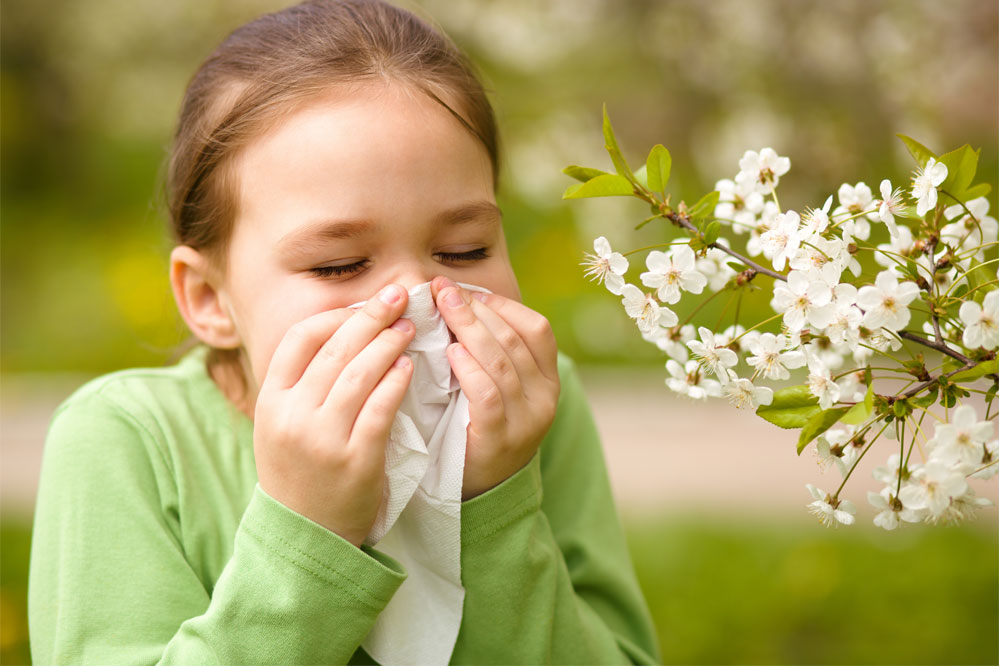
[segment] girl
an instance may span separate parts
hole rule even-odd
[[[35,663],[294,664],[372,663],[361,645],[408,574],[392,556],[364,543],[383,500],[386,440],[414,368],[403,353],[414,336],[414,324],[403,317],[410,289],[430,281],[437,308],[455,338],[446,358],[470,406],[461,506],[461,581],[465,591],[457,640],[442,648],[453,663],[652,663],[657,656],[653,630],[631,567],[612,501],[597,435],[571,362],[559,355],[546,319],[521,304],[494,196],[499,150],[492,110],[472,69],[448,40],[413,16],[378,0],[311,1],[259,19],[235,31],[195,73],[183,104],[169,169],[170,220],[177,245],[171,256],[171,282],[180,313],[202,344],[173,367],[122,371],[90,382],[64,403],[55,415],[46,444],[32,552],[29,613]],[[490,290],[473,299],[458,281]]]

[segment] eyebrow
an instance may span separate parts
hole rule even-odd
[[[307,252],[316,245],[325,241],[351,239],[359,238],[374,231],[378,226],[372,219],[326,219],[308,224],[283,236],[275,245],[280,253],[292,255]],[[495,203],[485,200],[465,203],[440,213],[434,217],[434,223],[448,227],[466,224],[492,224],[501,223],[503,213]]]

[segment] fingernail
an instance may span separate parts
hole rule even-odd
[[[453,355],[457,357],[466,357],[470,355],[463,345],[456,343],[451,346]]]
[[[404,355],[402,355],[393,363],[393,367],[401,369],[409,365],[410,361],[409,358]]]
[[[454,288],[445,293],[443,299],[446,305],[452,308],[457,308],[463,305],[464,302],[458,290]]]
[[[387,304],[392,304],[397,302],[401,297],[400,289],[394,285],[390,285],[382,290],[379,295],[379,300]]]
[[[486,294],[481,292],[473,292],[472,295],[475,298],[484,303],[486,303],[488,298]]]
[[[403,332],[408,332],[411,327],[410,321],[403,319],[399,319],[393,323],[390,328]]]

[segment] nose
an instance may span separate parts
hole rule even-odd
[[[401,285],[408,291],[419,285],[430,282],[436,275],[441,275],[440,268],[428,263],[413,260],[400,263],[395,267],[387,281],[393,283]]]

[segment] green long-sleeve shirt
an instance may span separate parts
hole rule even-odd
[[[82,387],[57,410],[46,441],[33,536],[29,590],[29,621],[33,659],[36,663],[229,664],[336,664],[372,662],[359,646],[407,574],[395,560],[374,548],[358,548],[266,495],[258,485],[252,445],[253,423],[229,403],[206,373],[202,348],[170,368],[129,370],[104,376]],[[658,658],[654,631],[635,578],[613,504],[599,440],[572,363],[560,355],[561,394],[556,419],[532,463],[494,489],[462,504],[461,561],[465,597],[461,630],[451,659],[455,664],[652,663]]]

